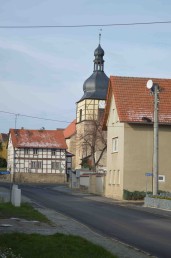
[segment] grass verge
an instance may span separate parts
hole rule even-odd
[[[40,213],[31,206],[30,204],[26,203],[22,203],[20,207],[16,207],[14,206],[10,203],[0,203],[0,219],[5,219],[13,217],[20,218],[28,220],[35,220],[46,223],[50,224],[51,223],[47,218],[47,217]]]
[[[12,234],[5,234],[1,235],[1,245],[0,249],[2,253],[3,251],[8,249],[6,248],[11,248],[15,256],[11,257],[19,257],[26,258],[30,257],[35,258],[79,258],[116,258],[118,257],[113,255],[101,247],[91,243],[88,241],[80,237],[60,234],[57,234],[46,236],[35,234],[31,234],[29,235],[21,233],[14,233]]]

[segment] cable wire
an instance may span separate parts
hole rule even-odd
[[[29,118],[38,119],[50,121],[57,122],[69,123],[69,124],[73,122],[57,120],[55,119],[51,119],[39,117],[33,116],[22,114],[16,113],[5,111],[0,111],[0,113],[4,113],[14,115],[18,117],[19,116],[27,117]],[[123,129],[123,125],[117,125],[117,123],[113,124],[115,125],[108,125],[107,128],[111,127],[115,128],[118,127],[116,128],[122,127]],[[149,126],[153,125],[153,122],[149,123],[143,123],[139,122],[138,125],[141,126],[139,125],[144,126]],[[126,128],[130,129],[130,126],[126,126]],[[130,123],[135,125],[137,124],[135,123]]]
[[[19,25],[20,26],[14,25],[0,26],[0,29],[35,29],[52,28],[75,28],[92,27],[105,27],[122,26],[129,26],[146,25],[164,24],[169,24],[171,23],[170,19],[169,21],[160,21],[142,22],[138,22],[124,23],[120,23],[102,24],[92,24],[74,25],[27,25],[23,26]]]
[[[56,122],[70,123],[72,122],[58,120],[54,119],[45,118],[34,116],[27,115],[23,114],[16,113],[4,111],[0,111],[1,113],[5,113],[10,114],[17,116],[21,116],[31,118],[43,120],[51,121]]]

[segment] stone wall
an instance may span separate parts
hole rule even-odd
[[[17,183],[52,183],[61,183],[61,184],[66,182],[66,175],[64,174],[51,174],[33,173],[15,173],[14,182]],[[11,175],[4,175],[6,176],[1,177],[3,176],[0,177],[0,181],[8,181],[8,182],[12,181],[12,179]]]
[[[162,209],[167,210],[171,210],[171,200],[156,198],[145,197],[144,202],[144,206],[146,207],[150,207]]]
[[[99,195],[104,195],[104,184],[105,174],[92,174],[94,175],[90,175],[89,182],[89,193],[91,193]]]
[[[0,181],[5,182],[10,182],[11,180],[11,175],[0,175]]]

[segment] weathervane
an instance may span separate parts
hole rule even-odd
[[[101,42],[101,35],[102,29],[100,29],[99,38],[99,45]]]

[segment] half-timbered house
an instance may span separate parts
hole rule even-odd
[[[48,174],[65,174],[67,170],[67,153],[66,151],[67,147],[63,133],[63,130],[42,130],[44,129],[37,130],[15,129],[10,129],[9,135],[8,150],[8,170],[10,170],[12,174],[17,173],[34,173],[41,174],[39,173]]]

